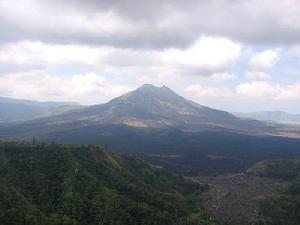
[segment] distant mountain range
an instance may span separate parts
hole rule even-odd
[[[247,112],[249,113],[238,112],[232,113],[235,115],[239,117],[257,119],[255,120],[268,121],[272,121],[284,123],[291,123],[300,124],[300,114],[292,114],[281,111],[257,111],[255,112]]]
[[[19,120],[23,120],[32,119],[38,116],[40,116],[53,110],[59,108],[59,107],[74,106],[78,105],[77,103],[71,102],[43,102],[26,100],[20,99],[16,99],[4,97],[0,97],[0,122],[6,122]]]
[[[0,139],[32,140],[34,136],[37,141],[80,144],[107,144],[112,150],[137,154],[152,163],[165,166],[179,173],[196,175],[200,173],[211,174],[227,173],[240,171],[259,161],[270,158],[283,158],[299,154],[298,147],[300,143],[300,139],[290,139],[300,136],[299,127],[236,117],[228,112],[218,110],[197,104],[180,96],[167,87],[157,87],[147,84],[139,88],[114,99],[105,104],[86,107],[72,108],[67,107],[63,110],[53,111],[45,116],[36,119],[19,122],[0,124]]]

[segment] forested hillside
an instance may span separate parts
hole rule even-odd
[[[123,156],[111,153],[103,148],[95,146],[83,146],[7,143],[0,143],[0,225],[21,225],[19,224],[38,225],[44,224],[51,225],[57,224],[80,225],[100,224],[111,225],[153,225],[179,225],[206,224],[201,207],[200,195],[207,188],[189,180],[172,174],[161,168],[154,167],[133,156]]]

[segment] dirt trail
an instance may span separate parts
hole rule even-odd
[[[213,177],[198,177],[193,179],[201,183],[209,184],[210,188],[209,191],[204,195],[205,206],[209,214],[211,214],[214,219],[225,221],[235,220],[247,224],[253,224],[259,217],[259,200],[266,197],[274,195],[286,189],[287,184],[276,180],[243,174],[232,174],[232,175]]]

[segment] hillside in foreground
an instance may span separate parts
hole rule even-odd
[[[218,224],[237,225],[245,224],[266,225],[275,225],[280,224],[299,225],[300,185],[300,160],[295,159],[283,160],[272,160],[260,162],[243,173],[216,177],[198,177],[193,179],[199,183],[173,174],[162,168],[152,166],[137,157],[112,153],[102,147],[89,145],[31,144],[0,142],[0,225],[15,225],[19,224],[32,225],[92,225],[96,224],[121,225],[212,225]]]
[[[226,224],[234,225],[239,224],[247,225],[251,224],[260,225],[261,213],[260,204],[261,200],[276,196],[279,196],[280,193],[285,190],[288,184],[285,182],[270,178],[260,177],[255,176],[242,173],[238,173],[240,174],[225,175],[214,177],[198,177],[193,179],[201,183],[210,185],[209,191],[204,193],[204,207],[209,215],[216,220],[226,222]]]
[[[275,225],[279,224],[292,225],[296,225],[300,224],[300,159],[291,159],[287,160],[269,160],[258,163],[247,171],[248,174],[252,174],[264,178],[271,178],[276,179],[279,181],[283,181],[288,183],[288,188],[278,196],[273,196],[263,200],[260,205],[261,211],[261,219],[260,224],[267,225]]]
[[[154,167],[133,156],[123,156],[111,153],[100,147],[90,146],[55,145],[8,143],[0,143],[0,221],[1,225],[23,224],[38,225],[43,224],[52,225],[56,224],[81,225],[99,224],[120,225],[142,225],[151,224],[160,225],[207,224],[203,218],[199,197],[206,188],[191,181],[172,174],[161,168]]]
[[[288,159],[286,160],[268,160],[260,162],[250,168],[243,173],[233,174],[214,177],[195,177],[194,180],[202,184],[209,184],[209,190],[203,194],[203,204],[207,214],[217,221],[221,221],[226,224],[233,225],[255,225],[300,225],[300,159]]]

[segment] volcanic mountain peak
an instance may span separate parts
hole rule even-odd
[[[185,100],[184,98],[177,94],[169,88],[165,86],[159,87],[155,86],[151,84],[145,84],[133,91],[127,93],[123,95],[112,100],[110,101],[113,102],[120,102],[118,101],[127,102],[144,103],[145,105],[148,101],[152,101],[155,99],[161,101],[171,102],[174,103],[176,102]]]
[[[50,125],[56,131],[58,123],[62,129],[72,125],[72,129],[78,126],[126,125],[133,127],[160,128],[162,127],[173,128],[183,131],[193,132],[217,130],[227,130],[255,134],[259,133],[262,134],[278,133],[276,126],[254,120],[240,119],[227,112],[218,110],[197,104],[177,94],[166,86],[158,87],[150,84],[146,84],[135,90],[116,98],[105,104],[92,106],[66,112],[62,114],[43,118],[39,120],[29,121],[25,124],[32,126],[31,124],[39,124],[40,128],[48,130]]]
[[[103,115],[110,115],[110,122],[117,123],[124,123],[128,125],[128,121],[132,124],[147,124],[147,127],[171,126],[186,130],[200,130],[204,127],[211,126],[215,127],[217,125],[224,126],[227,122],[231,124],[235,117],[226,112],[221,111],[202,106],[179,95],[166,86],[159,87],[149,84],[144,84],[144,85],[133,91],[127,93],[110,101],[110,102],[98,108],[98,112],[95,118],[107,121],[107,116],[103,117]]]
[[[178,95],[176,93],[166,86],[164,85],[160,87],[152,85],[153,84],[145,84],[135,90],[136,91],[144,93],[153,94],[153,93],[168,94]]]

